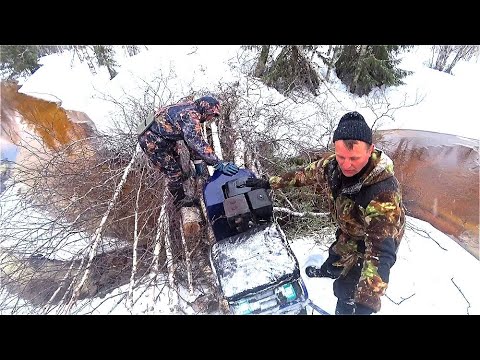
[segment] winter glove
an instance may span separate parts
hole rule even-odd
[[[329,272],[325,266],[322,266],[319,268],[315,266],[306,266],[305,271],[306,275],[311,278],[314,277],[325,277],[335,279],[338,277],[333,274]]]
[[[354,314],[357,315],[371,315],[374,311],[374,310],[362,304],[358,303],[356,303],[355,306],[355,310]]]
[[[253,178],[248,178],[245,183],[245,186],[257,189],[260,188],[269,189],[271,188],[270,184],[268,180]]]
[[[220,162],[214,165],[214,169],[217,170],[221,171],[222,173],[226,175],[231,176],[237,173],[239,170],[238,166],[233,163],[227,162]]]

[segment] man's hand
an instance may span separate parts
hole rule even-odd
[[[260,188],[269,189],[271,188],[270,184],[268,180],[253,178],[248,178],[245,183],[245,186],[257,189]]]
[[[224,174],[230,176],[231,176],[237,173],[239,170],[238,166],[233,163],[227,162],[220,162],[214,165],[215,170],[219,170],[220,171]]]

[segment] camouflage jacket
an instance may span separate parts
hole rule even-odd
[[[184,140],[190,151],[194,153],[191,157],[204,160],[209,165],[216,165],[220,160],[215,154],[212,148],[203,138],[201,130],[201,123],[205,120],[202,113],[193,101],[184,102],[160,108],[155,115],[155,120],[149,130],[158,135],[164,138],[174,140]]]
[[[346,185],[334,154],[329,153],[301,170],[288,173],[282,176],[272,176],[269,181],[273,189],[326,183],[331,214],[339,229],[337,233],[337,241],[331,249],[341,257],[334,265],[343,268],[342,274],[346,274],[360,258],[364,259],[362,271],[355,292],[355,301],[371,308],[376,312],[380,310],[381,304],[380,298],[385,292],[389,279],[390,269],[396,261],[396,253],[404,231],[405,215],[400,186],[394,175],[392,160],[382,151],[375,149],[364,172],[355,183]]]

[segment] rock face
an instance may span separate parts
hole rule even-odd
[[[447,234],[478,259],[479,253],[479,140],[426,131],[412,130],[385,130],[376,132],[375,144],[378,148],[382,149],[394,160],[396,176],[402,185],[404,202],[407,209],[407,214],[428,222],[438,229]]]
[[[54,150],[73,141],[91,136],[95,130],[95,126],[93,122],[85,113],[63,109],[58,103],[37,98],[24,94],[18,92],[20,86],[14,83],[6,82],[1,82],[2,126],[2,138],[13,143],[18,143],[24,136],[24,132],[30,132],[41,138],[44,145],[50,149]]]
[[[92,137],[95,132],[95,126],[93,122],[84,112],[65,110],[57,103],[37,98],[18,92],[20,86],[12,82],[0,82],[2,127],[1,136],[2,151],[16,154],[9,159],[29,169],[41,166],[42,160],[47,161],[61,147],[77,140]],[[82,147],[92,150],[93,146],[83,142]]]

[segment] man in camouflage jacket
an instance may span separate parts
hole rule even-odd
[[[249,179],[245,186],[273,188],[296,187],[321,183],[326,183],[331,214],[337,225],[336,240],[329,248],[329,256],[320,268],[310,266],[305,269],[308,277],[329,277],[335,279],[333,286],[334,295],[338,298],[335,314],[370,314],[381,309],[381,296],[385,293],[389,280],[390,270],[396,260],[396,253],[404,231],[405,215],[399,183],[394,175],[392,159],[372,145],[372,132],[359,112],[349,112],[342,117],[334,134],[335,154],[328,153],[302,170],[287,173],[281,176],[273,176],[268,181],[259,179]]]
[[[193,101],[187,101],[160,108],[151,119],[144,120],[138,127],[138,140],[142,149],[152,162],[156,166],[167,175],[169,181],[168,186],[177,204],[186,199],[183,187],[183,176],[180,164],[180,157],[176,150],[176,142],[183,139],[189,149],[192,160],[201,160],[228,175],[233,175],[239,170],[235,164],[222,161],[216,156],[212,148],[203,138],[201,130],[201,123],[212,120],[220,115],[220,102],[212,96],[205,96]]]

